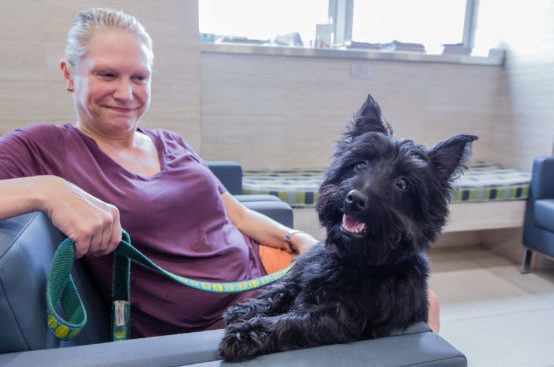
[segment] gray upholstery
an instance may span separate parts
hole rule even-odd
[[[217,349],[222,334],[221,330],[130,340],[122,342],[101,344],[67,348],[60,350],[46,350],[0,355],[0,363],[3,367],[45,365],[46,360],[49,367],[59,367],[76,366],[85,367],[116,366],[127,367],[156,366],[160,367],[189,365],[196,366],[217,366],[221,365],[246,366],[266,366],[270,367],[285,366],[346,366],[350,367],[363,366],[467,366],[466,358],[459,352],[437,335],[430,332],[421,324],[411,330],[407,330],[404,334],[368,341],[363,341],[340,345],[333,345],[266,355],[247,362],[233,364],[221,362]]]
[[[249,208],[258,212],[260,212],[288,227],[294,227],[293,218],[293,212],[291,207],[286,203],[278,199],[277,201],[251,201],[243,202],[244,205]],[[267,195],[273,197],[275,196]]]
[[[548,157],[539,157],[534,160],[532,174],[526,207],[523,232],[523,243],[526,248],[522,265],[522,272],[525,273],[529,272],[533,251],[536,251],[554,258],[554,156]]]
[[[249,208],[262,213],[288,227],[293,227],[293,210],[289,205],[276,196],[263,194],[247,195],[242,195],[242,169],[239,163],[231,161],[208,161],[207,164],[210,169],[230,193],[240,202]]]
[[[229,193],[233,195],[242,194],[242,170],[241,165],[237,163],[232,161],[206,161],[209,168],[215,175],[225,187]]]
[[[64,237],[58,230],[53,227],[49,219],[42,212],[35,212],[1,221],[0,222],[0,353],[83,344],[95,343],[110,340],[108,312],[79,263],[73,271],[74,281],[82,294],[87,310],[97,310],[100,312],[90,312],[88,326],[72,341],[59,341],[52,336],[46,325],[45,319],[46,315],[45,285],[52,257],[57,246]]]

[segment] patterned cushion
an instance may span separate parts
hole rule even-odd
[[[530,173],[511,169],[506,169],[497,164],[477,162],[470,165],[468,170],[455,181],[454,185],[456,189],[451,198],[452,202],[471,202],[495,200],[523,200],[527,198],[530,178]],[[272,194],[296,208],[314,206],[318,196],[318,189],[322,180],[323,170],[260,170],[243,172],[243,194]]]

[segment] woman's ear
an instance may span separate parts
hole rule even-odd
[[[67,90],[72,92],[74,89],[74,84],[70,67],[66,61],[62,59],[60,62],[60,69],[62,70],[63,76],[66,82],[66,86]]]

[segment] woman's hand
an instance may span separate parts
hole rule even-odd
[[[39,209],[45,212],[59,230],[72,239],[76,247],[75,257],[79,258],[86,254],[91,254],[97,256],[107,254],[115,250],[121,240],[121,229],[119,211],[115,206],[104,202],[81,189],[75,185],[61,178],[54,176],[39,176],[35,179],[40,180]]]
[[[291,229],[262,214],[249,209],[237,201],[233,196],[228,193],[223,193],[222,198],[227,214],[231,221],[242,233],[264,245],[287,250],[288,248],[285,238],[285,233],[291,233]],[[314,246],[318,241],[313,237],[307,233],[300,231],[295,231],[288,240],[290,240],[292,249],[296,250],[301,254],[306,252]]]
[[[310,250],[315,244],[320,242],[307,233],[302,231],[297,231],[289,238],[293,248],[297,250],[300,255]]]

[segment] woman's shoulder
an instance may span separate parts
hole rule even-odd
[[[172,148],[180,147],[192,153],[195,153],[192,147],[178,134],[169,130],[160,128],[152,129],[141,129],[142,132],[150,136],[153,140],[161,143],[165,146]]]
[[[56,142],[56,140],[50,140],[53,139],[57,139],[61,138],[70,134],[71,124],[66,124],[59,126],[54,124],[48,123],[40,124],[32,125],[25,127],[19,128],[13,131],[13,134],[22,136],[28,139],[36,141],[52,141]]]

